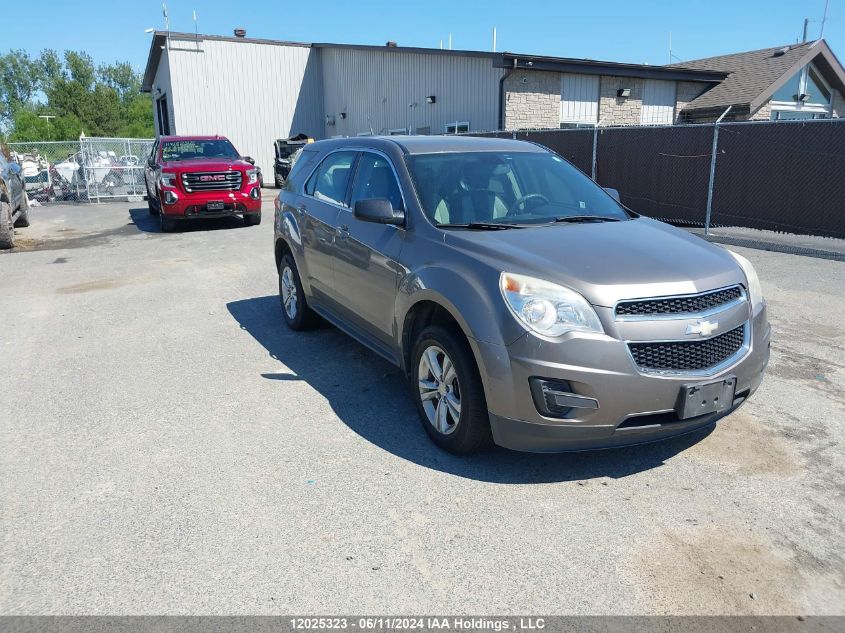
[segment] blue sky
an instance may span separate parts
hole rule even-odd
[[[671,31],[674,53],[682,60],[792,43],[800,36],[804,16],[811,18],[810,39],[817,37],[825,0],[780,0],[638,1],[603,0],[599,2],[516,0],[488,0],[472,2],[433,0],[406,2],[399,0],[251,0],[247,1],[169,0],[168,5],[172,30],[193,31],[192,12],[196,9],[200,33],[230,34],[236,25],[246,28],[250,37],[303,41],[380,44],[393,39],[401,45],[436,47],[452,33],[453,48],[491,50],[493,26],[498,30],[498,50],[652,64],[667,64]],[[22,48],[35,54],[43,48],[87,50],[97,62],[130,61],[137,69],[145,66],[150,36],[143,32],[148,27],[164,28],[160,0],[92,0],[74,3],[40,0],[29,10],[16,11],[14,28],[5,28],[0,51]],[[845,63],[845,0],[831,0],[824,35],[836,54]]]

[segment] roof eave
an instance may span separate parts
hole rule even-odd
[[[503,53],[500,61],[501,67],[531,70],[603,75],[710,83],[723,81],[729,73],[721,71],[684,69],[668,67],[573,59]]]

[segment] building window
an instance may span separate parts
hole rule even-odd
[[[829,118],[831,112],[832,90],[830,86],[821,75],[813,64],[809,64],[791,78],[773,94],[770,103],[772,120]]]
[[[641,116],[641,125],[664,125],[673,123],[676,97],[676,85],[674,81],[651,80],[644,80],[643,85]]]
[[[406,128],[394,128],[388,130],[388,135],[392,136],[395,135],[404,135],[407,133]]]
[[[469,131],[470,123],[467,121],[460,122],[459,120],[455,122],[446,124],[445,129],[445,134],[454,134],[465,133]]]
[[[166,95],[163,95],[157,99],[156,103],[158,123],[158,129],[159,135],[170,135],[171,133],[169,117],[168,100]]]
[[[430,126],[424,126],[422,127],[417,127],[415,130],[415,134],[418,135],[429,135],[431,134],[431,130]]]
[[[363,132],[359,132],[355,135],[358,137],[368,137],[373,135],[371,131],[365,131]]]
[[[595,75],[562,74],[561,82],[560,123],[565,124],[588,124],[595,125],[598,121],[599,87],[600,77]]]

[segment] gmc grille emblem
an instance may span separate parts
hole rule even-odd
[[[226,176],[222,174],[218,174],[216,175],[204,175],[199,177],[199,180],[204,182],[221,181],[225,180]]]
[[[702,320],[694,324],[688,324],[686,328],[685,334],[689,335],[692,334],[697,334],[704,337],[709,336],[718,329],[718,321],[711,322],[706,320]]]

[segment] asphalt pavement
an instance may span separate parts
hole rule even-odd
[[[246,228],[236,220],[210,221],[175,234],[161,234],[141,204],[57,205],[33,209],[33,226],[19,231],[19,250],[0,254],[0,357],[5,376],[0,402],[0,614],[290,614],[294,613],[621,614],[845,614],[845,494],[845,262],[739,248],[760,273],[773,327],[773,354],[767,377],[752,401],[709,431],[649,446],[580,454],[532,455],[499,450],[466,459],[447,455],[429,443],[399,371],[329,325],[303,335],[286,330],[278,305],[269,195],[262,225]]]

